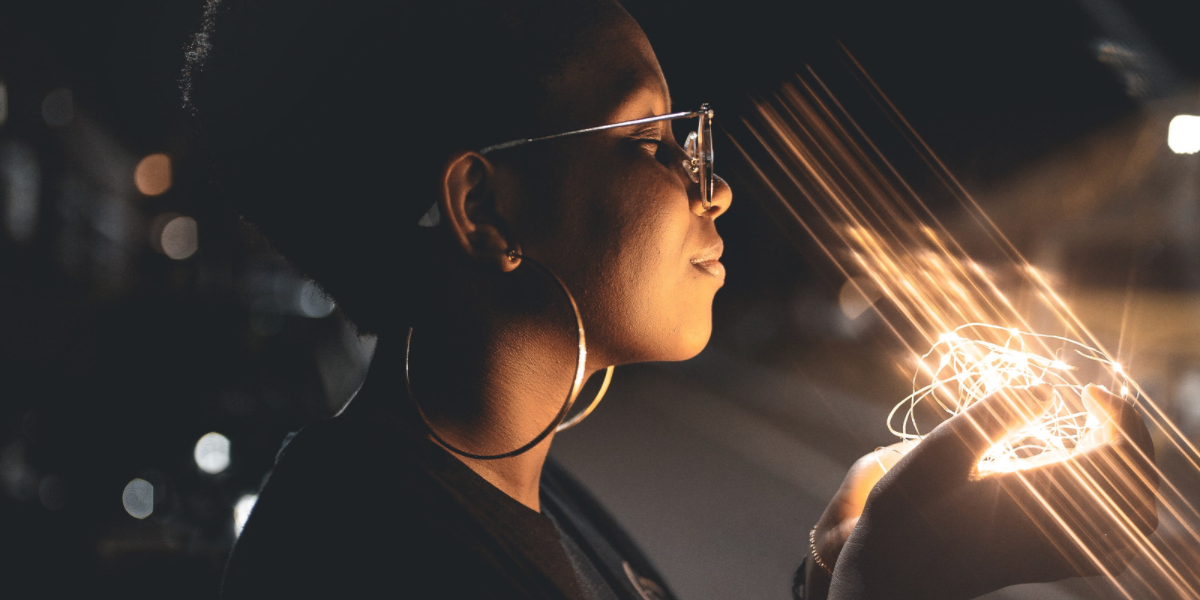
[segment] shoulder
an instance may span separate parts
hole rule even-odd
[[[364,413],[339,417],[306,427],[286,443],[227,564],[221,595],[226,598],[277,597],[293,594],[305,597],[368,597],[406,594],[421,597],[527,598],[555,597],[555,592],[495,540],[491,532],[461,504],[461,499],[439,473],[443,465],[429,455],[429,448],[382,415]]]
[[[278,595],[290,589],[298,592],[363,590],[396,576],[428,569],[430,565],[421,563],[421,547],[435,544],[445,526],[445,518],[432,518],[429,487],[436,485],[394,439],[389,441],[387,430],[358,419],[336,418],[307,427],[287,440],[227,564],[223,594],[228,597]]]

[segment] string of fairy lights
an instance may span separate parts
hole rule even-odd
[[[888,428],[903,441],[919,441],[929,430],[919,425],[918,410],[927,405],[944,418],[959,414],[972,405],[995,394],[1040,396],[1048,406],[1043,414],[991,448],[982,456],[977,468],[980,474],[1017,471],[1064,460],[1097,444],[1101,423],[1096,413],[1088,411],[1083,384],[1074,376],[1080,369],[1068,363],[1074,360],[1090,361],[1102,366],[1111,377],[1120,381],[1119,389],[1128,395],[1129,389],[1123,369],[1096,349],[1065,337],[1033,333],[981,323],[969,323],[944,334],[920,359],[914,373],[912,394],[896,405],[888,416]],[[1001,338],[1003,342],[992,342],[986,338]],[[894,424],[898,415],[900,419],[899,429]]]

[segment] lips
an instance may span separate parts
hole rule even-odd
[[[700,271],[719,280],[724,280],[726,273],[725,267],[719,260],[723,252],[723,241],[718,240],[717,243],[711,246],[690,260],[691,264]]]

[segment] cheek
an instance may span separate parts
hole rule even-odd
[[[701,351],[711,332],[711,303],[716,286],[688,262],[691,255],[701,250],[700,220],[691,213],[683,183],[653,164],[641,162],[585,170],[575,169],[547,195],[553,200],[537,218],[548,221],[523,238],[537,241],[536,255],[546,257],[574,293],[584,318],[590,354],[611,364],[642,361],[683,360]],[[593,160],[589,164],[596,166],[602,161]]]
[[[623,218],[616,224],[619,235],[613,237],[602,288],[613,292],[605,295],[603,311],[611,324],[605,327],[605,339],[620,361],[677,360],[688,358],[704,347],[711,329],[711,303],[714,287],[689,262],[690,254],[699,250],[697,232],[692,230],[696,219],[678,190],[661,188],[641,202],[635,218]]]

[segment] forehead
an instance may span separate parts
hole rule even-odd
[[[642,30],[626,13],[583,33],[561,70],[547,82],[544,110],[539,120],[547,132],[598,125],[666,113],[670,107],[669,91],[656,57]]]

